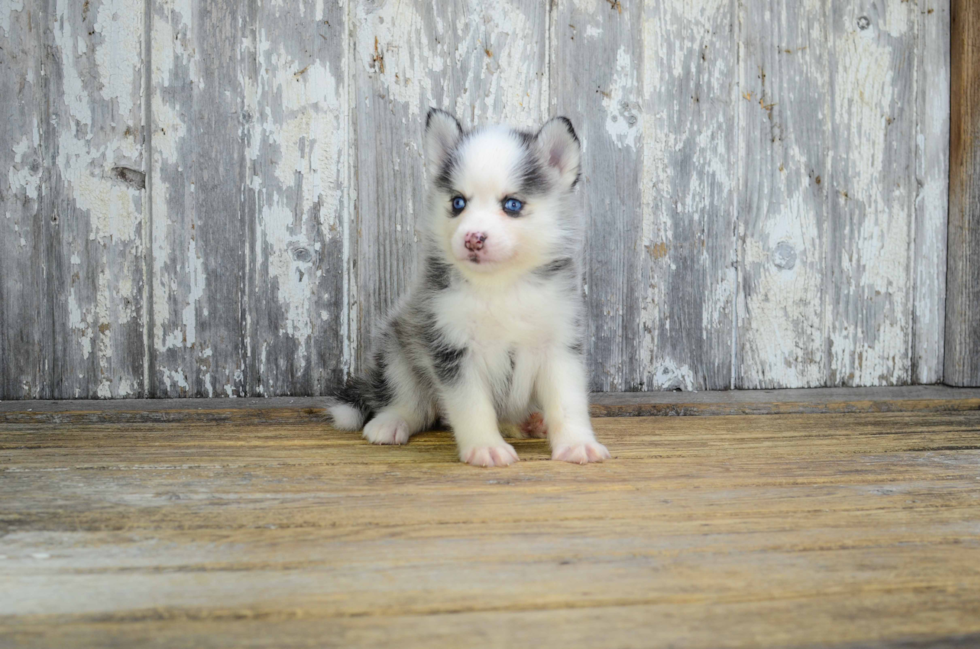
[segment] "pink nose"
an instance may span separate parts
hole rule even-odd
[[[465,247],[469,250],[475,252],[483,249],[487,236],[485,233],[479,232],[468,232],[465,238]]]

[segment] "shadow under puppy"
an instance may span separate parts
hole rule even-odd
[[[426,208],[419,226],[422,234],[418,278],[387,320],[378,337],[368,372],[334,394],[329,410],[338,429],[363,430],[364,438],[376,444],[402,444],[441,418],[453,429],[461,460],[476,466],[504,466],[519,461],[515,449],[502,438],[501,428],[519,435],[549,438],[553,459],[584,464],[610,458],[607,449],[596,441],[589,418],[586,371],[583,352],[584,306],[579,284],[583,226],[575,195],[580,172],[581,147],[570,122],[561,116],[548,121],[535,135],[499,125],[464,131],[456,119],[445,111],[431,110],[426,119],[425,152],[428,181]]]

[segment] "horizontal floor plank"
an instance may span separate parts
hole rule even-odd
[[[52,424],[34,420],[0,426],[0,645],[17,646],[303,647],[308,646],[515,646],[856,647],[974,646],[980,630],[980,410],[596,419],[597,434],[615,456],[610,462],[582,467],[550,462],[545,441],[516,440],[523,462],[505,469],[479,470],[457,463],[451,434],[439,431],[419,435],[406,447],[375,447],[321,422],[262,423],[242,408],[240,419],[150,423]]]

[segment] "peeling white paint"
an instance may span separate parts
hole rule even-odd
[[[67,306],[74,350],[83,362],[93,355],[100,378],[85,376],[74,389],[75,395],[94,394],[99,397],[128,396],[112,386],[130,378],[132,356],[127,333],[137,326],[140,316],[135,307],[141,293],[143,190],[119,178],[113,171],[116,166],[138,171],[142,168],[142,145],[138,138],[141,127],[143,12],[134,12],[112,0],[91,3],[94,19],[91,30],[78,28],[71,20],[61,19],[52,25],[53,53],[60,58],[61,104],[54,104],[55,123],[62,119],[71,126],[57,129],[56,153],[57,177],[70,211],[61,215],[71,252],[72,267],[96,268],[94,285],[81,280],[75,271]],[[56,3],[53,11],[61,15],[68,15],[69,4],[63,0]],[[114,366],[113,356],[127,357]],[[87,232],[88,242],[77,236]],[[67,363],[75,363],[70,352]]]
[[[904,97],[895,94],[910,71],[902,66],[907,43],[898,37],[913,38],[899,23],[912,24],[915,8],[909,3],[891,0],[884,5],[884,15],[877,14],[865,29],[857,7],[849,7],[841,13],[845,23],[839,26],[833,55],[835,84],[833,122],[847,137],[837,142],[834,171],[841,214],[845,217],[838,275],[855,283],[847,308],[831,304],[841,316],[830,319],[830,370],[838,383],[853,385],[873,385],[905,383],[911,370],[909,306],[911,197],[911,176],[897,176],[889,169],[888,158],[898,154],[891,149],[896,135],[913,132],[904,128],[913,123],[902,119]],[[883,37],[878,30],[884,30],[891,38]]]
[[[123,49],[117,49],[117,45],[130,45],[134,43],[142,43],[143,13],[134,9],[130,0],[103,0],[98,7],[94,30],[101,35],[105,44],[96,48],[95,55],[101,86],[101,96],[108,101],[114,101],[119,115],[128,116],[133,114],[134,99],[139,99],[141,94],[141,78],[133,74],[133,70],[142,70],[142,49],[134,52]]]
[[[637,85],[637,73],[629,53],[625,46],[621,46],[617,52],[616,65],[608,90],[603,93],[602,105],[606,112],[605,129],[614,143],[619,147],[627,146],[635,151],[637,135],[642,133],[642,110],[635,96]]]
[[[462,12],[458,13],[456,27],[457,48],[452,57],[455,69],[468,71],[454,97],[446,96],[442,105],[455,107],[456,114],[474,124],[503,122],[525,129],[537,128],[547,113],[546,98],[546,81],[540,71],[544,62],[537,63],[536,58],[541,50],[534,24],[524,12],[528,9],[535,11],[539,8],[532,3],[515,3],[504,0],[488,0],[479,4],[472,15]]]
[[[152,207],[154,216],[152,225],[153,293],[153,322],[152,343],[158,352],[191,347],[197,342],[197,301],[205,294],[206,282],[203,260],[197,249],[196,235],[193,231],[186,239],[183,267],[173,267],[174,221],[171,216],[169,177],[160,172],[164,165],[181,165],[180,148],[188,134],[184,115],[174,103],[169,91],[188,80],[177,76],[177,68],[188,69],[190,83],[199,83],[198,60],[192,49],[194,35],[193,0],[163,0],[157,3],[153,24],[152,47],[153,85],[150,99],[153,113]],[[178,381],[176,372],[164,371],[162,375],[168,392],[173,386],[189,389],[185,377]],[[171,305],[172,296],[184,294],[178,287],[188,287],[180,304]],[[179,323],[173,320],[176,313],[180,314]],[[188,189],[194,192],[195,184],[191,182]]]
[[[15,12],[19,13],[24,10],[24,0],[6,0],[3,7],[0,7],[0,31],[7,35],[10,35],[10,25],[11,15]]]
[[[642,150],[642,301],[637,329],[643,357],[638,367],[649,388],[695,390],[703,380],[700,353],[731,318],[737,293],[738,359],[745,381],[774,386],[822,385],[832,371],[837,382],[876,384],[905,380],[913,353],[921,368],[915,378],[938,377],[942,351],[946,177],[939,150],[923,154],[948,131],[948,75],[918,79],[940,89],[921,97],[915,142],[895,141],[894,130],[909,131],[907,73],[909,48],[925,41],[914,29],[922,8],[901,0],[829,7],[824,0],[803,0],[789,9],[815,18],[797,30],[779,23],[789,56],[810,58],[769,71],[770,75],[806,72],[828,95],[826,106],[817,106],[791,88],[755,87],[749,65],[739,80],[730,61],[751,57],[758,44],[745,39],[739,52],[727,52],[733,20],[755,14],[726,0],[692,0],[644,6],[640,51],[615,43],[599,110],[583,129],[629,151]],[[311,362],[316,331],[335,326],[342,330],[344,368],[351,368],[361,315],[357,282],[357,179],[349,152],[351,110],[365,111],[403,141],[387,172],[408,178],[419,158],[417,130],[429,104],[454,109],[466,123],[502,120],[530,128],[549,114],[550,53],[542,55],[540,14],[534,3],[494,0],[463,5],[429,19],[429,9],[405,2],[356,3],[348,8],[353,24],[331,27],[354,45],[335,61],[313,55],[268,22],[292,11],[314,25],[324,17],[325,2],[296,5],[274,0],[241,44],[258,69],[242,66],[240,81],[253,121],[241,120],[253,176],[248,196],[256,201],[255,247],[248,250],[250,278],[266,272],[281,337],[300,343],[292,367],[301,372]],[[152,344],[157,351],[182,350],[189,368],[169,358],[153,372],[169,390],[238,395],[245,379],[241,368],[218,367],[207,331],[205,261],[211,253],[194,233],[177,233],[168,198],[183,173],[185,193],[199,191],[184,152],[198,134],[192,108],[173,98],[186,83],[202,89],[204,62],[195,44],[194,0],[154,0],[151,92],[142,97],[143,14],[121,0],[92,0],[85,28],[69,19],[49,25],[64,91],[55,102],[55,174],[73,211],[64,231],[88,235],[68,240],[66,271],[81,277],[69,287],[65,309],[78,366],[69,371],[74,395],[107,397],[139,394],[138,380],[118,375],[125,329],[139,318],[140,285],[144,207],[150,198],[154,212]],[[763,148],[778,171],[749,189],[761,195],[759,227],[746,227],[745,196],[738,201],[739,270],[717,266],[726,252],[706,249],[746,166],[733,167],[732,133],[754,118],[773,130],[770,144],[762,136],[741,146]],[[37,126],[15,135],[4,177],[13,195],[36,201],[41,196],[40,133]],[[113,175],[114,166],[142,170],[142,101],[151,101],[153,124],[152,198]],[[583,18],[616,10],[600,0],[574,0],[576,47],[606,45],[608,33]],[[324,254],[342,254],[344,299],[341,314],[323,308]],[[885,169],[900,148],[918,148],[918,187]],[[817,153],[793,139],[824,119],[831,133],[825,169]],[[24,0],[9,0],[0,11],[0,36],[23,23]],[[676,294],[697,281],[700,318],[680,314]],[[409,200],[388,230],[411,242],[415,206]],[[275,344],[253,350],[263,378],[281,362]],[[829,268],[826,224],[833,213],[844,250]],[[855,302],[826,295],[828,274],[847,284]],[[34,240],[15,222],[9,241],[29,251]],[[777,25],[778,4],[761,9],[762,25]],[[724,107],[726,89],[741,99],[735,112]],[[803,55],[807,39],[833,46]],[[347,85],[354,78],[370,87],[350,96]],[[624,305],[602,302],[610,317],[622,314]],[[257,316],[246,306],[245,330],[252,333]],[[693,257],[698,276],[678,278]],[[68,1],[56,0],[53,11],[68,16]],[[750,34],[757,24],[743,21],[737,33]],[[595,137],[585,154],[603,155]],[[594,284],[589,300],[604,299]],[[919,330],[933,337],[920,345]]]
[[[818,270],[822,261],[819,215],[814,214],[806,198],[807,187],[800,186],[789,192],[780,212],[766,214],[766,227],[759,238],[740,233],[744,243],[740,263],[744,273],[752,277],[751,293],[741,291],[738,296],[738,325],[741,340],[743,380],[757,382],[758,387],[774,387],[788,385],[804,387],[819,386],[826,383],[826,365],[824,361],[823,310],[821,296],[824,277]],[[779,266],[776,250],[781,246],[789,248],[797,256],[792,266]]]
[[[13,145],[14,163],[8,171],[8,181],[10,189],[15,192],[19,191],[32,201],[37,201],[40,188],[42,167],[40,163],[39,134],[35,120],[31,135],[25,135],[18,144]],[[25,155],[29,152],[36,154],[25,160]]]
[[[167,391],[171,392],[175,387],[180,389],[185,394],[189,389],[189,385],[185,373],[181,370],[172,370],[162,366],[158,371],[163,381]]]
[[[436,104],[433,92],[432,76],[440,76],[446,65],[445,59],[430,48],[430,43],[422,31],[423,21],[414,2],[387,2],[373,11],[366,3],[356,2],[355,7],[355,21],[357,52],[361,65],[372,73],[391,98],[405,105],[414,119],[427,110],[428,106]]]
[[[705,376],[709,370],[696,364],[726,364],[719,357],[730,342],[737,281],[733,263],[734,233],[730,234],[734,217],[734,198],[737,188],[732,121],[736,56],[727,54],[734,46],[728,27],[731,21],[731,3],[719,0],[697,0],[687,3],[671,3],[643,9],[643,66],[636,65],[622,48],[617,54],[615,81],[604,99],[606,130],[622,146],[637,147],[637,139],[642,136],[642,275],[646,297],[642,304],[638,335],[642,361],[640,371],[647,389],[670,386],[693,389],[730,383],[730,376]],[[623,109],[622,97],[628,97],[642,87],[644,95],[635,130],[625,130],[609,109]],[[692,320],[700,326],[700,341],[679,326],[692,327]],[[633,69],[643,69],[643,86],[636,83]],[[731,236],[731,252],[726,253],[726,237]],[[712,59],[708,60],[705,46],[710,45]],[[690,36],[678,40],[679,32]]]
[[[342,185],[345,157],[345,127],[342,118],[340,85],[326,62],[298,60],[289,54],[283,42],[271,42],[269,34],[263,29],[258,36],[258,81],[253,91],[258,114],[257,130],[250,153],[253,163],[272,161],[272,173],[254,177],[254,186],[258,200],[256,246],[253,254],[257,265],[268,272],[268,294],[276,296],[284,319],[282,334],[292,337],[300,344],[293,365],[300,374],[310,361],[318,286],[317,281],[321,242],[340,236],[340,219],[342,215]]]
[[[693,391],[697,390],[697,385],[693,372],[689,366],[668,359],[653,369],[651,374],[652,390],[670,390]]]
[[[79,301],[74,285],[70,290],[68,298],[68,304],[69,326],[75,334],[75,339],[79,346],[83,359],[87,359],[91,353],[95,328],[91,323],[93,318],[89,309],[83,310]]]

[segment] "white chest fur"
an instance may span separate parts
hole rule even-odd
[[[560,294],[554,285],[521,282],[507,287],[486,289],[469,285],[445,291],[435,302],[436,320],[456,341],[476,351],[496,351],[502,348],[542,351],[565,340],[572,325],[574,306],[570,296]]]

